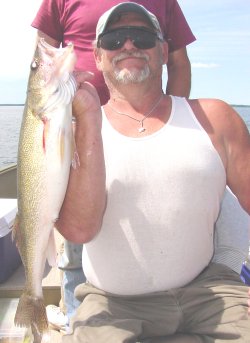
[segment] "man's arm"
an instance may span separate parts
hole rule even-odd
[[[229,186],[234,192],[238,198],[243,208],[250,214],[250,136],[247,128],[244,122],[236,112],[229,105],[228,114],[227,112],[224,124],[225,126],[225,135],[224,144],[227,156],[227,182]]]
[[[91,84],[84,82],[83,77],[81,80],[75,76],[80,87],[75,96],[73,103],[73,112],[76,119],[75,139],[77,152],[79,156],[80,164],[75,169],[71,168],[69,181],[65,198],[56,225],[59,232],[67,239],[76,243],[84,243],[90,241],[100,230],[106,203],[105,174],[105,167],[103,150],[101,132],[101,111],[100,102],[96,90]]]
[[[225,168],[227,180],[227,184],[234,194],[235,194],[244,210],[250,215],[250,136],[246,125],[238,113],[229,105],[222,100],[212,99],[200,99],[198,100],[188,100],[197,118],[208,134],[213,144],[220,156]]]
[[[191,67],[189,59],[187,53],[186,47],[170,52],[169,54],[167,66],[168,74],[168,79],[166,93],[169,94],[188,98],[190,94],[191,86]]]

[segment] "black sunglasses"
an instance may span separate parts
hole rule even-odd
[[[133,26],[128,26],[124,27],[121,27],[109,30],[98,36],[97,48],[102,48],[106,50],[117,50],[121,48],[129,37],[135,47],[139,49],[150,49],[156,46],[156,40],[164,41],[161,35],[159,32],[155,32],[145,27]]]

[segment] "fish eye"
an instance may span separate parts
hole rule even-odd
[[[35,59],[31,62],[30,69],[33,70],[34,70],[38,68],[39,64],[37,59]]]

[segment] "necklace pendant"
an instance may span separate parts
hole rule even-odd
[[[113,111],[117,114],[128,117],[129,118],[139,123],[140,125],[139,129],[138,127],[138,132],[141,133],[145,132],[147,130],[144,127],[144,120],[146,120],[153,112],[156,109],[164,95],[163,96],[163,92],[160,97],[148,113],[144,115],[143,119],[140,120],[126,113],[125,113],[118,111],[111,106],[109,101],[108,104],[108,105],[111,109]]]
[[[146,130],[143,126],[139,128],[138,131],[140,133],[144,132]]]

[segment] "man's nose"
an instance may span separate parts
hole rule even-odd
[[[129,37],[127,37],[123,46],[123,48],[128,49],[126,50],[134,49],[135,47],[135,46],[132,39]]]

